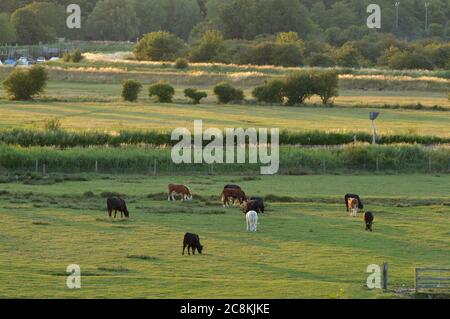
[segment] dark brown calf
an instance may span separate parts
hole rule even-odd
[[[364,220],[366,227],[365,229],[371,231],[372,233],[372,228],[374,217],[372,213],[370,212],[365,212],[364,216]]]

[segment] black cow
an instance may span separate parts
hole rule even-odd
[[[262,198],[258,199],[252,200],[250,200],[244,203],[243,212],[245,214],[248,212],[252,210],[257,212],[258,213],[264,213],[264,204]]]
[[[374,217],[372,213],[370,212],[365,212],[364,216],[364,220],[366,227],[365,229],[371,231],[372,233],[372,228]]]
[[[200,243],[200,239],[198,235],[197,234],[189,233],[184,234],[183,247],[182,255],[184,255],[184,252],[187,245],[188,249],[188,253],[190,256],[190,249],[192,249],[192,252],[194,256],[196,248],[201,255],[202,253],[203,247]]]
[[[107,208],[109,217],[111,217],[113,209],[114,211],[114,218],[116,218],[117,211],[121,212],[121,217],[122,219],[124,214],[128,219],[129,215],[129,212],[127,208],[126,203],[122,198],[115,197],[111,197],[107,199]]]
[[[348,199],[351,198],[355,198],[357,199],[359,203],[358,208],[363,210],[364,206],[359,196],[360,195],[354,194],[346,194],[344,197],[346,208],[347,213],[349,210],[348,203]]]

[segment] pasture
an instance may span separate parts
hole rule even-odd
[[[371,127],[368,118],[369,111],[381,111],[381,117],[377,124],[380,132],[384,134],[416,134],[449,137],[448,123],[450,122],[450,112],[432,110],[433,105],[450,109],[450,104],[445,93],[413,92],[397,92],[361,91],[355,90],[341,91],[341,96],[336,99],[335,107],[323,107],[314,100],[302,107],[288,107],[276,105],[219,105],[208,87],[208,98],[200,105],[188,104],[182,93],[184,87],[176,87],[175,103],[165,104],[156,103],[149,99],[147,89],[142,90],[140,100],[136,103],[127,103],[120,100],[120,84],[79,83],[73,82],[50,82],[44,97],[31,102],[0,100],[0,128],[42,128],[45,120],[51,118],[59,118],[63,128],[77,130],[96,130],[117,131],[126,129],[171,130],[176,127],[192,127],[194,119],[202,119],[205,126],[222,128],[227,127],[277,127],[291,131],[318,130],[340,132],[350,131],[371,133]],[[402,109],[401,107],[415,107],[419,102],[423,109]],[[251,89],[245,89],[247,97],[251,96]]]
[[[259,177],[228,177],[214,176],[152,177],[141,175],[84,175],[78,180],[74,179],[51,185],[28,185],[19,181],[0,184],[0,204],[2,215],[0,242],[0,297],[67,298],[355,298],[410,298],[414,282],[414,266],[448,266],[450,261],[449,248],[450,204],[448,194],[450,175],[271,176]],[[249,195],[259,194],[266,198],[267,212],[261,216],[257,234],[246,232],[244,215],[238,207],[223,209],[218,198],[223,185],[230,182],[240,184]],[[375,214],[374,233],[365,232],[361,215],[352,219],[345,211],[343,196],[347,191],[361,194],[365,207]],[[387,291],[366,289],[366,269],[368,264],[389,262],[389,286]],[[106,210],[106,196],[112,192],[122,193],[127,200],[131,218],[127,220],[108,220]],[[166,188],[169,182],[182,183],[190,186],[194,194],[192,202],[167,202]],[[181,256],[182,238],[186,231],[198,233],[205,248],[204,255]],[[82,289],[66,289],[66,266],[73,263],[81,265]]]

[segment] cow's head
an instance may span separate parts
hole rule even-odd
[[[198,245],[197,249],[200,254],[202,254],[203,246],[202,245]]]

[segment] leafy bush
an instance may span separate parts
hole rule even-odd
[[[79,50],[75,50],[75,51],[63,53],[63,61],[68,62],[77,63],[81,62],[81,61],[83,58],[82,52]]]
[[[191,53],[191,60],[199,62],[209,62],[214,60],[224,49],[224,42],[223,35],[219,31],[215,30],[209,30],[204,33],[197,48],[196,46]]]
[[[330,99],[334,97],[338,96],[338,76],[337,72],[333,71],[317,71],[312,75],[313,83],[312,82],[313,89],[313,93],[319,95],[321,99],[323,104],[327,104],[330,103]]]
[[[359,67],[360,65],[359,61],[361,57],[359,50],[352,44],[351,43],[347,43],[341,47],[337,52],[336,57],[336,61],[339,66],[346,67]]]
[[[225,104],[234,101],[239,102],[237,101],[242,101],[244,98],[244,94],[242,90],[234,88],[232,85],[226,82],[223,82],[216,85],[213,90],[214,94],[217,96],[219,103],[223,103]]]
[[[173,95],[175,94],[175,91],[173,87],[169,84],[163,81],[160,81],[153,84],[149,87],[149,96],[151,97],[156,96],[158,101],[159,102],[164,103],[168,103],[172,102]]]
[[[240,63],[244,64],[265,65],[272,65],[288,67],[303,66],[303,54],[300,45],[296,43],[284,43],[262,42],[248,47],[240,54],[238,59]]]
[[[268,82],[263,86],[256,87],[252,92],[252,94],[257,100],[261,102],[272,103],[281,103],[283,99],[283,90],[284,82],[280,80],[275,79]]]
[[[30,100],[36,95],[43,92],[44,89],[48,80],[48,74],[46,70],[41,66],[34,66],[28,70],[20,69],[16,69],[7,76],[7,78],[3,81],[3,85],[8,95],[11,99],[18,100]]]
[[[124,100],[126,101],[130,101],[132,102],[137,100],[140,92],[142,89],[142,84],[135,80],[131,80],[131,79],[125,81],[122,86],[122,91],[121,95]]]
[[[309,57],[307,58],[306,63],[308,65],[312,67],[333,67],[336,65],[336,61],[330,56],[326,54],[322,53],[314,53]]]
[[[390,56],[388,63],[388,67],[392,69],[425,69],[429,70],[433,69],[433,65],[428,58],[423,55],[419,53],[411,52],[398,52]]]
[[[189,64],[187,60],[183,58],[177,58],[175,62],[174,68],[175,67],[177,69],[185,69],[189,67]]]
[[[196,89],[192,88],[186,88],[184,91],[184,95],[187,97],[191,99],[193,104],[199,104],[201,99],[205,98],[207,97],[207,93],[202,91],[197,91]]]
[[[286,79],[283,88],[283,96],[285,96],[287,100],[286,103],[288,105],[302,104],[308,98],[313,95],[314,91],[312,76],[312,72],[308,71],[299,71],[290,74]]]
[[[183,49],[184,45],[183,41],[174,35],[168,32],[164,31],[158,31],[149,33],[142,38],[136,45],[134,49],[134,53],[137,60],[148,60],[161,61],[174,60],[179,53]]]

